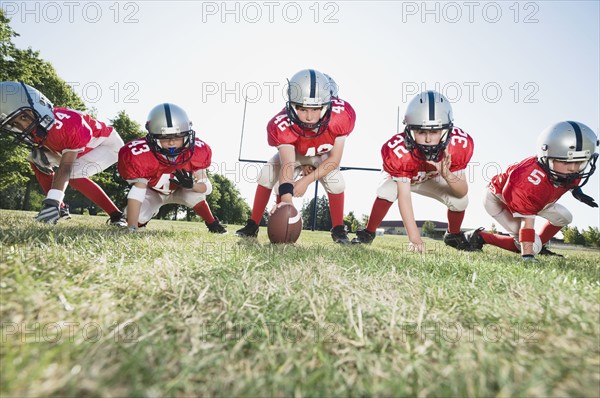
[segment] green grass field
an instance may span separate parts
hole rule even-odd
[[[1,211],[0,215],[1,235],[0,297],[1,337],[1,396],[230,396],[239,395],[266,396],[597,396],[600,389],[600,251],[557,250],[566,258],[543,257],[533,264],[523,264],[518,256],[485,246],[483,253],[462,253],[445,247],[439,241],[427,241],[429,254],[406,253],[406,239],[395,236],[378,237],[370,247],[335,246],[327,233],[303,231],[297,246],[270,246],[263,228],[257,241],[240,240],[231,234],[237,227],[230,225],[228,236],[209,235],[203,223],[152,221],[146,230],[133,235],[107,227],[103,217],[76,216],[53,227],[34,223],[32,212]]]

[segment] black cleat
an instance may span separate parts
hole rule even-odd
[[[376,232],[371,232],[365,229],[361,229],[363,230],[357,230],[356,233],[356,237],[350,242],[353,244],[371,244],[373,240],[374,240],[376,236]]]
[[[211,223],[204,222],[207,227],[210,233],[221,234],[226,234],[227,232],[226,228],[222,225],[217,217],[215,217],[215,220]]]
[[[346,244],[350,244],[350,241],[347,233],[347,229],[345,225],[342,225],[344,224],[333,227],[330,232],[333,240],[335,243]]]
[[[107,224],[113,226],[121,228],[127,228],[128,225],[123,213],[119,211],[118,211],[111,214],[109,220],[107,220]]]
[[[456,234],[452,234],[447,232],[444,235],[443,240],[445,244],[454,248],[458,250],[465,251],[471,251],[471,246],[467,240],[462,232]]]
[[[547,246],[544,245],[538,255],[545,256],[554,256],[562,258],[564,258],[564,256],[560,254],[554,252],[548,249]]]
[[[252,237],[256,238],[258,236],[259,228],[258,224],[256,224],[256,222],[251,219],[249,219],[244,227],[240,229],[235,232],[235,235],[239,237]]]
[[[69,207],[67,204],[63,204],[65,205],[59,209],[59,219],[66,220],[70,219],[72,218],[70,214]]]
[[[470,231],[464,233],[464,236],[470,246],[470,250],[475,251],[481,251],[483,246],[485,243],[483,239],[479,233],[485,229],[481,227],[477,229]]]

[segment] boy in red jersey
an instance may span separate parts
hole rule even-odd
[[[109,224],[124,227],[125,223],[122,217],[122,213],[99,186],[88,178],[106,169],[117,161],[117,154],[123,143],[118,133],[111,127],[80,112],[64,108],[54,108],[52,103],[41,93],[34,88],[21,82],[1,82],[0,87],[0,132],[16,136],[14,141],[32,148],[28,158],[38,181],[46,194],[42,209],[36,218],[37,221],[54,224],[61,218],[68,218],[68,212],[63,205],[64,193],[68,185],[79,191],[111,216]]]
[[[424,252],[424,246],[415,219],[412,203],[411,192],[437,199],[448,208],[448,230],[444,236],[444,243],[459,250],[470,250],[470,246],[461,231],[461,225],[468,202],[465,169],[473,154],[474,144],[472,139],[469,135],[453,125],[453,117],[451,105],[443,95],[434,91],[427,91],[419,94],[409,102],[404,120],[406,127],[404,132],[395,135],[383,145],[381,152],[383,160],[383,179],[377,191],[377,195],[366,228],[358,231],[352,243],[370,244],[376,236],[375,232],[393,203],[398,200],[399,209],[410,243],[410,251]]]
[[[337,97],[337,85],[329,78],[320,72],[312,69],[306,69],[297,73],[290,79],[288,87],[288,100],[285,108],[268,122],[267,131],[269,145],[277,148],[278,152],[263,168],[260,173],[251,216],[244,227],[236,232],[237,237],[257,237],[259,229],[259,225],[273,189],[278,183],[278,199],[283,203],[292,203],[292,197],[302,197],[310,184],[317,180],[321,182],[328,195],[332,223],[331,236],[335,243],[350,244],[343,220],[345,182],[339,168],[344,149],[346,137],[352,132],[355,124],[355,112],[349,103]],[[294,182],[297,175],[303,175],[300,179]]]
[[[506,171],[493,177],[485,196],[484,205],[487,212],[502,226],[509,232],[510,236],[500,235],[485,232],[480,228],[465,234],[474,250],[481,250],[484,244],[490,244],[514,252],[520,252],[524,261],[532,261],[536,253],[551,255],[557,255],[543,247],[561,228],[572,222],[572,214],[563,206],[555,202],[569,190],[575,198],[591,207],[599,207],[593,198],[582,193],[581,188],[595,171],[595,166],[598,156],[598,138],[592,130],[582,123],[571,121],[564,121],[552,125],[545,129],[538,138],[538,154],[509,167]],[[536,215],[547,220],[541,229],[539,236],[540,245],[534,245],[536,238],[534,227]]]
[[[204,219],[206,225],[211,233],[226,233],[226,230],[212,214],[205,199],[212,191],[212,186],[205,171],[211,164],[212,151],[206,143],[196,137],[191,122],[183,109],[173,104],[166,103],[155,106],[149,113],[146,124],[147,136],[127,143],[119,152],[118,170],[120,174],[131,186],[128,196],[128,203],[126,213],[128,227],[132,232],[147,224],[163,205],[173,203],[185,205],[191,208]]]

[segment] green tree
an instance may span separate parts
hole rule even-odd
[[[586,241],[584,237],[579,231],[577,227],[572,227],[566,226],[561,229],[563,234],[565,243],[581,245],[585,245]]]
[[[421,230],[423,235],[429,237],[433,237],[435,234],[435,223],[429,220],[428,220],[423,223]]]
[[[589,226],[588,229],[583,232],[582,235],[585,241],[586,246],[599,247],[600,247],[600,231],[597,227],[593,227]]]
[[[232,181],[220,174],[213,174],[208,177],[212,177],[213,193],[207,197],[208,203],[214,215],[225,223],[243,224],[248,218],[250,214],[250,207],[240,195],[239,191]]]
[[[344,218],[344,223],[348,229],[348,231],[354,233],[358,229],[362,227],[361,223],[359,221],[355,216],[353,211],[350,211]]]
[[[329,231],[332,227],[331,219],[329,209],[328,200],[325,195],[317,198],[316,223],[316,230],[325,231]],[[313,223],[314,197],[308,202],[304,202],[302,209],[303,229],[312,229]]]

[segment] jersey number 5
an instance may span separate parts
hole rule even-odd
[[[541,170],[535,169],[534,169],[527,179],[530,182],[534,185],[539,185],[542,179],[546,176]]]

